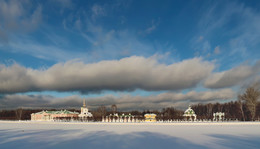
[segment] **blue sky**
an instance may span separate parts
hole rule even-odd
[[[166,106],[184,107],[190,104],[213,102],[225,102],[236,99],[236,95],[246,86],[259,81],[260,65],[259,59],[260,35],[260,1],[171,1],[98,1],[94,0],[86,1],[55,0],[39,1],[8,1],[2,0],[0,4],[0,89],[1,95],[0,107],[4,108],[25,107],[40,107],[44,105],[48,107],[73,107],[70,102],[81,103],[83,97],[87,99],[87,103],[93,108],[102,105],[108,106],[114,103],[123,109],[159,109]]]

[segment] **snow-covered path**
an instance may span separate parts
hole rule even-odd
[[[0,149],[21,148],[56,148],[68,148],[111,149],[128,149],[163,148],[241,148],[245,149],[256,148],[260,148],[260,122],[234,123],[135,123],[127,123],[123,124],[113,123],[71,123],[37,122],[22,122],[0,121]]]

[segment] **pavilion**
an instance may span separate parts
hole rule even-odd
[[[192,110],[190,104],[187,110],[186,109],[183,115],[185,117],[187,118],[185,119],[192,121],[192,120],[196,121],[196,119],[197,115],[195,113],[193,109]],[[194,116],[194,120],[193,118]]]

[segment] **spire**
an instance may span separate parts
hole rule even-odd
[[[83,106],[85,109],[86,105],[86,102],[84,98],[83,102]]]

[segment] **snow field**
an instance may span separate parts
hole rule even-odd
[[[212,123],[143,123],[92,123],[62,122],[39,122],[23,121],[19,122],[11,121],[0,121],[0,149],[11,148],[31,148],[35,147],[40,148],[73,148],[77,147],[94,149],[98,148],[103,149],[109,148],[107,149],[136,148],[134,149],[143,148],[250,148],[260,148],[260,122],[236,122],[230,123],[226,122]]]

